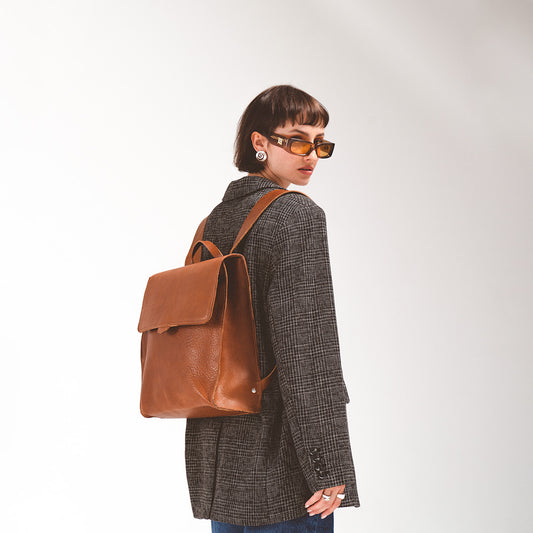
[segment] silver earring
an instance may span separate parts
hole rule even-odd
[[[263,162],[267,159],[267,155],[265,151],[261,150],[257,152],[256,153],[256,159],[261,162]]]

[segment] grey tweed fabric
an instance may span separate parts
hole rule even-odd
[[[263,393],[261,413],[250,415],[187,419],[185,438],[185,461],[191,503],[194,517],[247,526],[264,525],[306,516],[305,502],[317,490],[344,484],[346,496],[340,507],[360,506],[349,436],[346,409],[349,398],[342,371],[329,256],[325,212],[313,200],[296,192],[278,198],[266,209],[235,251],[245,255],[249,272],[258,346],[261,376],[266,376],[277,362],[277,369],[269,386]],[[257,200],[264,194],[280,186],[265,177],[250,175],[230,182],[221,202],[209,213],[203,238],[216,244],[224,255],[228,253],[245,218]],[[202,246],[202,261],[211,255]]]

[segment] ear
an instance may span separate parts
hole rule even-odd
[[[258,132],[254,130],[251,134],[251,141],[253,146],[256,151],[262,150],[266,150],[266,149],[268,142],[265,137]]]

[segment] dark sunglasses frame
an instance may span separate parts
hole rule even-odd
[[[298,138],[289,138],[281,136],[277,134],[273,134],[267,137],[267,140],[273,145],[281,147],[291,154],[305,157],[309,155],[313,150],[317,150],[317,157],[322,159],[331,157],[333,153],[335,144],[332,142],[321,140],[317,140],[313,142],[308,141]],[[291,150],[291,147],[294,142],[297,142],[309,145],[309,150],[305,153],[296,153]],[[317,148],[323,145],[331,146],[330,153],[324,156],[319,156]],[[274,142],[270,139],[276,139],[277,142]]]

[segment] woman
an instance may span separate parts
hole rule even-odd
[[[301,194],[283,194],[265,210],[236,250],[245,256],[249,272],[258,346],[261,375],[265,376],[277,364],[271,383],[263,393],[260,413],[251,415],[188,419],[186,430],[186,470],[193,513],[196,518],[210,519],[213,532],[246,533],[250,532],[333,531],[333,511],[340,506],[360,506],[348,432],[346,408],[349,399],[342,372],[324,211],[310,198]],[[283,85],[266,89],[250,103],[240,120],[235,146],[235,165],[249,175],[230,182],[220,204],[209,214],[203,239],[214,242],[224,255],[228,253],[245,218],[258,199],[273,189],[308,184],[318,159],[332,156],[334,144],[325,140],[324,131],[330,118],[326,109],[310,95],[291,86]],[[202,248],[202,260],[210,258],[209,252]]]

